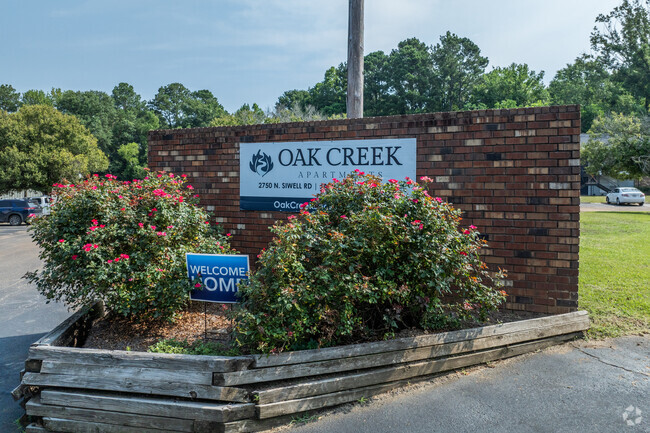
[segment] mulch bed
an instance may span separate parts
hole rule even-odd
[[[200,340],[215,341],[226,345],[230,345],[230,332],[232,328],[232,323],[226,314],[229,306],[222,304],[191,302],[186,311],[181,312],[174,323],[157,321],[146,323],[139,323],[110,314],[95,322],[84,345],[85,348],[116,350],[147,351],[150,346],[163,339],[175,339],[181,341],[186,340],[190,343]],[[491,314],[485,322],[468,323],[465,327],[469,328],[516,321],[546,316],[543,314],[520,311],[500,310]],[[430,333],[420,329],[406,329],[398,333],[396,337],[407,337]]]

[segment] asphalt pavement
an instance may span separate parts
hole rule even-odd
[[[598,432],[650,432],[650,336],[635,336],[600,342],[575,342],[491,364],[491,367],[475,367],[458,373],[454,373],[359,403],[328,412],[296,418],[293,426],[277,428],[273,432],[294,433],[330,433],[334,432],[375,433],[393,432],[416,433],[448,432],[452,433],[512,433],[535,432],[561,433]]]
[[[56,303],[46,304],[45,299],[37,291],[35,287],[22,278],[25,273],[39,268],[38,247],[32,243],[25,225],[14,227],[7,224],[0,224],[0,432],[7,433],[20,431],[13,422],[24,413],[9,393],[20,383],[19,374],[24,364],[30,344],[52,329],[70,315],[66,308]]]
[[[580,211],[583,212],[650,212],[650,203],[640,206],[637,204],[625,204],[621,205],[602,203],[580,203]]]

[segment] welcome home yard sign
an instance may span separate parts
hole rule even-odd
[[[297,142],[240,143],[240,210],[278,211],[297,212],[301,204],[307,202],[320,191],[321,184],[330,182],[335,178],[343,178],[356,169],[379,176],[386,180],[391,178],[400,179],[407,177],[416,179],[416,138],[397,138],[393,139],[375,139]]]

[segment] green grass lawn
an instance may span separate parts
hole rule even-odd
[[[602,212],[582,212],[581,217],[580,270],[579,285],[579,307],[589,312],[593,326],[587,335],[597,338],[644,333],[650,333],[650,213],[628,212],[624,213]]]
[[[605,196],[580,196],[580,202],[583,203],[605,203]]]

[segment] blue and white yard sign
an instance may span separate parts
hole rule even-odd
[[[238,289],[237,285],[240,281],[248,278],[247,274],[249,269],[248,255],[231,255],[186,253],[186,262],[188,274],[188,278],[195,284],[199,279],[202,284],[202,289],[194,290],[190,293],[190,299],[200,301],[222,303],[235,303],[240,302],[237,295]]]
[[[373,139],[297,142],[240,143],[240,209],[245,210],[280,211],[297,212],[301,204],[309,201],[315,194],[319,193],[321,184],[330,182],[334,178],[344,178],[356,169],[382,177],[384,181],[393,178],[402,181],[405,177],[416,178],[416,138],[396,138],[394,139]]]

